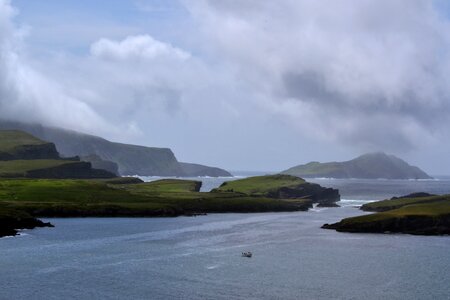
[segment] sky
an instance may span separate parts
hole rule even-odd
[[[180,161],[201,163],[233,170],[276,171],[311,161],[335,161],[348,160],[366,152],[383,151],[400,157],[434,175],[450,174],[450,6],[446,0],[288,0],[270,1],[248,0],[102,0],[94,1],[40,0],[0,0],[0,117],[67,128],[98,135],[116,141],[172,149]]]

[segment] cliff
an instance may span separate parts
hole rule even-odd
[[[58,159],[59,155],[54,144],[43,141],[27,133],[16,130],[11,130],[9,131],[0,131],[0,160],[22,160],[45,159]]]
[[[53,142],[56,146],[57,150],[62,156],[69,157],[75,156],[86,157],[94,155],[98,157],[102,160],[112,162],[118,164],[118,174],[123,175],[162,176],[179,176],[183,177],[198,176],[222,176],[229,173],[221,169],[192,164],[180,163],[170,149],[166,148],[158,148],[112,142],[99,137],[78,132],[54,127],[48,127],[37,124],[30,124],[4,120],[0,120],[0,129],[12,129],[23,130],[41,139]],[[93,162],[94,166],[98,162]]]
[[[114,173],[99,169],[93,169],[90,162],[80,162],[77,157],[66,159],[61,159],[56,149],[54,144],[43,141],[27,133],[15,130],[0,130],[0,177],[14,178],[18,177],[35,178],[109,178],[117,177]]]
[[[332,178],[348,178],[377,179],[381,178],[388,179],[431,179],[430,176],[416,166],[412,166],[401,159],[392,155],[388,155],[384,153],[370,153],[358,157],[352,160],[343,162],[331,162],[325,163],[313,162],[303,165],[293,167],[282,172],[282,174],[286,174],[308,178],[317,178],[321,177]]]

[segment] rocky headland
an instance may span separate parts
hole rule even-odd
[[[338,231],[345,232],[376,233],[402,233],[420,235],[445,235],[450,234],[450,195],[446,195],[438,196],[425,193],[417,193],[402,197],[396,197],[388,200],[378,201],[363,205],[360,209],[376,213],[344,219],[337,223],[322,225],[326,229],[334,229]]]

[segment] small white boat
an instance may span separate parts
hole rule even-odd
[[[252,252],[248,251],[250,252],[242,252],[242,257],[246,257],[251,258],[252,256]]]

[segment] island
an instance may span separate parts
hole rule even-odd
[[[330,229],[334,229],[341,232],[366,233],[401,233],[419,235],[446,235],[450,234],[450,195],[433,195],[425,193],[416,193],[402,197],[396,197],[386,200],[369,203],[362,206],[360,210],[376,213],[344,219],[339,222],[332,224],[326,224],[321,228]]]
[[[433,178],[416,166],[412,166],[403,160],[393,155],[388,155],[382,152],[375,152],[362,155],[352,160],[341,162],[326,162],[328,163],[312,162],[296,166],[281,172],[283,174],[287,174],[304,178],[335,178],[339,179],[343,178],[368,179],[431,179]]]

